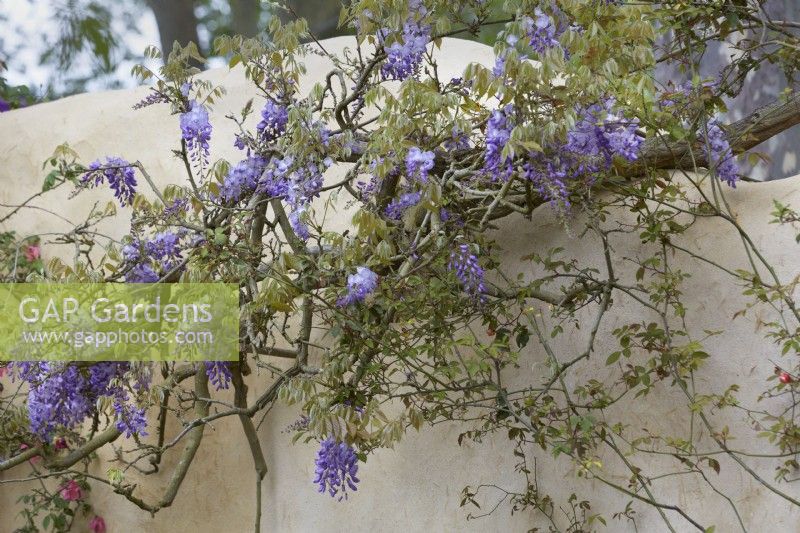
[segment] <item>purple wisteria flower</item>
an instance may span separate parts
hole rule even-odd
[[[117,157],[106,157],[106,161],[104,164],[99,160],[94,161],[89,165],[88,170],[81,178],[81,182],[90,187],[94,187],[100,184],[105,180],[114,192],[114,195],[123,207],[131,204],[136,191],[137,182],[135,176],[134,168],[124,159]]]
[[[561,33],[556,26],[550,16],[545,13],[538,7],[535,7],[533,18],[527,17],[522,21],[527,35],[529,38],[529,44],[537,53],[542,54],[547,50],[554,47],[561,46],[557,38]]]
[[[63,367],[54,363],[45,362],[39,363],[35,372],[29,373],[26,380],[30,385],[27,405],[31,431],[48,441],[57,426],[74,427],[83,421],[89,414],[93,406],[92,399],[86,393],[89,385],[76,366],[67,366]]]
[[[253,156],[241,161],[231,169],[225,178],[220,189],[220,197],[225,201],[237,202],[247,193],[255,190],[262,173],[267,165],[267,160],[259,156]]]
[[[287,432],[296,432],[305,431],[309,428],[310,418],[305,414],[301,414],[295,421],[288,425],[286,427],[284,431]]]
[[[0,99],[0,112],[6,112],[11,110],[11,106],[10,103],[5,100],[1,98]]]
[[[482,302],[485,298],[484,272],[478,262],[477,256],[471,253],[469,245],[465,244],[461,244],[451,253],[448,265],[448,269],[455,274],[462,286],[464,291]]]
[[[512,106],[507,106],[503,109],[493,111],[486,128],[486,145],[484,169],[495,180],[499,178],[504,180],[509,178],[513,170],[512,159],[511,157],[502,158],[502,151],[510,139],[512,129],[513,125],[509,119],[512,110]]]
[[[356,273],[348,275],[347,282],[347,294],[338,300],[337,304],[341,307],[362,301],[377,288],[378,280],[378,275],[367,267],[361,266],[356,268]]]
[[[596,104],[578,109],[578,121],[568,133],[566,143],[549,147],[542,153],[531,153],[522,167],[522,176],[530,180],[539,194],[559,210],[569,209],[569,182],[579,182],[591,185],[596,180],[598,173],[610,169],[615,155],[632,162],[638,158],[644,139],[637,134],[638,119],[628,119],[615,109],[614,99],[607,99],[601,104]]]
[[[614,111],[615,103],[614,99],[608,99],[602,104],[595,104],[578,110],[579,120],[567,136],[567,142],[564,149],[577,155],[586,156],[590,158],[601,158],[605,160],[606,166],[610,164],[614,155],[618,155],[630,161],[636,160],[644,139],[636,133],[639,123],[638,119],[627,119],[618,111]]]
[[[422,183],[427,182],[429,172],[433,169],[434,165],[435,154],[430,151],[424,151],[417,147],[412,147],[405,158],[406,170],[408,178],[412,178],[417,180]]]
[[[305,205],[300,205],[291,212],[289,213],[288,218],[290,225],[292,229],[299,239],[304,240],[304,241],[309,239],[311,235],[307,225],[304,220],[303,216],[306,212],[307,208]]]
[[[421,198],[421,192],[415,192],[403,193],[400,197],[391,201],[384,211],[385,215],[390,219],[394,220],[398,220],[402,217],[406,210],[418,204]]]
[[[561,158],[557,157],[553,158],[549,157],[545,158],[542,153],[534,153],[522,166],[522,176],[532,182],[534,188],[541,197],[548,200],[552,206],[558,209],[568,210],[571,206],[567,184],[565,180],[568,178],[568,171]]]
[[[166,231],[155,234],[152,239],[146,240],[136,238],[130,243],[123,247],[122,252],[126,268],[126,281],[130,283],[150,283],[158,281],[164,275],[180,267],[183,260],[183,252],[186,247],[186,239],[193,240],[189,246],[197,246],[201,241],[196,240],[196,235],[190,235],[186,230],[180,230],[176,232]]]
[[[285,132],[286,126],[288,122],[288,109],[270,100],[266,104],[261,112],[262,119],[257,126],[257,130],[259,138],[267,142],[272,141],[276,139]]]
[[[314,483],[319,485],[319,493],[327,492],[333,497],[340,493],[338,500],[347,499],[347,490],[357,491],[358,460],[354,449],[346,443],[338,442],[332,437],[327,437],[321,444],[315,461],[316,465]]]
[[[384,28],[377,33],[378,41],[383,45],[387,57],[380,69],[384,79],[401,81],[417,73],[431,35],[431,26],[422,22],[420,19],[426,16],[428,11],[421,0],[412,0],[409,4],[409,9],[412,15],[404,24],[402,34],[388,47],[384,45],[390,34],[390,29]]]
[[[206,373],[210,381],[216,390],[224,389],[228,389],[232,375],[227,362],[223,361],[207,361],[205,364]]]
[[[155,271],[153,267],[148,264],[142,263],[138,263],[131,268],[131,270],[126,273],[125,280],[130,283],[154,283],[160,280],[161,276]]]
[[[714,120],[708,122],[705,135],[700,136],[705,138],[704,149],[709,162],[712,166],[714,171],[719,179],[725,182],[730,186],[735,188],[736,184],[739,179],[739,169],[725,132],[721,127],[718,121]]]
[[[113,408],[117,416],[117,420],[115,424],[116,428],[128,438],[134,435],[147,436],[146,430],[147,424],[145,409],[137,406],[129,401],[128,393],[120,387],[115,390]]]
[[[144,246],[146,254],[152,259],[159,263],[163,270],[170,270],[176,266],[182,258],[181,235],[168,231],[158,233],[150,240],[146,242]]]
[[[255,192],[263,192],[273,197],[282,197],[291,208],[289,219],[291,226],[300,239],[307,240],[310,236],[307,225],[303,219],[309,205],[313,199],[319,195],[324,180],[323,171],[333,164],[332,159],[326,157],[320,161],[310,157],[305,165],[297,165],[294,156],[286,155],[283,159],[273,158],[261,174]],[[318,130],[321,136],[324,136],[324,130]]]
[[[151,93],[141,100],[132,106],[132,109],[136,110],[151,106],[160,103],[167,103],[170,101],[168,96],[152,88],[151,89]]]
[[[131,367],[129,363],[111,362],[101,362],[84,369],[72,364],[49,362],[29,363],[31,362],[14,363],[15,376],[29,383],[28,410],[31,431],[44,440],[48,440],[58,427],[74,429],[95,413],[98,399],[105,397],[113,397],[113,407],[118,416],[116,426],[129,437],[134,434],[144,435],[146,424],[144,409],[136,406],[129,397],[128,392],[122,382]],[[149,386],[150,374],[144,367],[135,377],[134,390],[142,391]]]
[[[454,152],[466,150],[470,149],[470,142],[469,137],[465,132],[461,131],[458,127],[454,126],[451,131],[451,137],[443,142],[442,147],[447,152]]]
[[[505,70],[506,59],[505,55],[498,55],[495,59],[495,63],[492,69],[492,73],[494,76],[499,78],[504,76]]]
[[[212,129],[209,119],[208,111],[206,107],[194,100],[189,103],[189,110],[180,115],[180,126],[183,140],[186,142],[187,150],[191,155],[193,161],[197,163],[205,163],[210,153],[209,142],[211,137]]]
[[[188,199],[186,198],[175,198],[170,204],[165,206],[163,212],[164,218],[168,218],[176,216],[187,211],[189,206]]]

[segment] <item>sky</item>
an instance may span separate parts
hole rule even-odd
[[[44,86],[53,72],[53,68],[39,66],[39,56],[45,49],[44,40],[58,32],[58,21],[53,18],[53,3],[59,0],[0,0],[0,11],[6,19],[0,21],[0,39],[3,49],[12,54],[6,59],[8,70],[4,75],[10,85],[32,84],[36,87]],[[155,17],[149,9],[141,9],[141,13],[134,13],[136,20],[136,27],[133,31],[127,27],[121,17],[113,22],[115,32],[119,35],[132,53],[141,54],[147,45],[159,45],[158,32]],[[130,73],[131,68],[138,60],[122,60],[113,75],[113,80],[118,82],[121,87],[131,87],[137,85],[137,81]],[[106,79],[88,83],[87,90],[95,90],[105,88],[111,80]],[[72,68],[86,70],[90,64],[87,57]],[[106,5],[114,6],[115,2],[107,2]]]

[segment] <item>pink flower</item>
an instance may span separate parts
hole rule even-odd
[[[60,450],[67,449],[69,448],[68,444],[65,438],[63,437],[58,437],[54,442],[54,446],[56,450]]]
[[[81,500],[83,496],[82,491],[78,483],[74,480],[69,480],[61,489],[60,494],[63,499],[67,501],[76,501]]]
[[[89,523],[89,528],[92,533],[106,533],[106,526],[105,522],[103,518],[99,516],[95,516]]]
[[[6,366],[0,365],[0,378],[1,378],[6,374],[7,370]]]
[[[32,262],[40,258],[41,250],[39,244],[35,245],[28,245],[24,252],[25,257],[28,262]]]
[[[37,455],[32,457],[29,461],[31,463],[39,462],[41,460],[41,456]],[[25,450],[29,448],[28,444],[22,443],[20,446],[20,450]]]

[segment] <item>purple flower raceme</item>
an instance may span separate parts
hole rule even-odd
[[[162,103],[167,103],[170,101],[168,97],[162,93],[155,90],[151,88],[151,92],[143,99],[131,107],[135,110],[150,106],[155,104]]]
[[[5,100],[1,98],[0,99],[0,112],[6,112],[11,110],[11,106],[10,103]]]
[[[499,78],[504,76],[505,70],[506,59],[505,55],[498,55],[495,59],[495,63],[492,69],[492,73],[494,76]]]
[[[114,395],[113,409],[117,415],[116,428],[128,438],[134,435],[147,436],[146,429],[147,423],[145,409],[137,406],[129,401],[128,393],[122,388],[117,388]]]
[[[470,143],[469,136],[455,126],[451,129],[451,137],[443,142],[442,147],[447,152],[454,152],[466,150],[470,149]]]
[[[422,183],[427,183],[429,171],[433,169],[434,165],[435,156],[434,152],[428,151],[424,151],[417,147],[412,147],[409,151],[405,159],[406,169],[407,175],[409,179],[415,179]]]
[[[131,283],[156,283],[161,277],[149,264],[139,263],[132,267],[132,269],[126,274],[125,281]]]
[[[134,238],[132,242],[123,247],[122,252],[125,264],[129,269],[126,273],[126,281],[130,283],[150,283],[158,281],[161,277],[180,266],[183,260],[183,253],[187,238],[191,241],[188,245],[193,246],[200,244],[188,231],[180,229],[176,232],[166,231],[157,233],[149,240]]]
[[[210,381],[216,390],[224,389],[228,389],[229,387],[232,376],[227,362],[223,361],[205,361],[205,367],[206,373]]]
[[[134,434],[145,435],[146,421],[143,408],[135,406],[123,382],[128,382],[126,374],[132,369],[129,363],[109,362],[97,363],[86,368],[64,363],[46,362],[32,363],[14,363],[15,376],[29,383],[28,410],[31,431],[48,441],[57,428],[74,429],[95,413],[98,400],[103,397],[111,397],[117,417],[116,426],[129,437]],[[145,366],[137,371],[132,388],[136,391],[143,391],[149,386],[150,374]]]
[[[287,432],[294,432],[305,431],[309,428],[310,418],[305,414],[301,414],[295,421],[288,425],[286,427],[284,431]]]
[[[259,156],[251,156],[246,159],[241,161],[230,170],[224,180],[220,190],[220,196],[224,201],[237,202],[242,198],[244,194],[251,192],[256,188],[262,173],[267,165],[267,160]]]
[[[417,191],[402,194],[399,198],[392,200],[386,208],[384,212],[387,217],[393,220],[398,220],[402,217],[406,210],[418,204],[421,198],[421,193]]]
[[[465,244],[461,244],[451,253],[448,265],[448,269],[455,274],[461,284],[464,291],[482,302],[485,300],[484,272],[478,262],[477,256],[471,253],[469,245]]]
[[[162,270],[168,271],[174,268],[182,259],[182,248],[180,243],[182,235],[168,231],[158,233],[144,244],[146,254],[161,265]]]
[[[288,214],[288,219],[291,227],[298,238],[304,241],[308,240],[311,235],[307,225],[304,220],[303,217],[307,210],[307,205],[300,205]]]
[[[507,106],[503,109],[493,111],[491,116],[488,121],[486,129],[486,145],[484,169],[486,173],[491,175],[492,180],[501,179],[507,180],[513,171],[512,158],[508,157],[502,158],[502,151],[510,139],[512,129],[513,125],[509,119],[512,110],[512,106]]]
[[[739,169],[735,158],[733,154],[726,134],[717,120],[708,121],[706,132],[701,132],[700,137],[705,139],[704,147],[706,155],[713,168],[716,175],[719,179],[725,182],[730,186],[735,188],[736,184],[739,179]]]
[[[598,173],[609,169],[615,155],[630,161],[637,160],[644,139],[637,134],[638,119],[628,119],[615,109],[615,100],[607,99],[601,104],[596,104],[578,109],[578,120],[573,128],[568,132],[566,144],[548,147],[544,153],[531,153],[522,167],[522,176],[530,180],[539,194],[558,209],[569,209],[569,183],[581,180],[588,185],[592,185]]]
[[[347,294],[338,300],[337,305],[341,307],[347,306],[362,301],[377,288],[378,280],[378,275],[367,267],[363,266],[358,266],[355,274],[348,275],[347,282]]]
[[[170,204],[165,206],[163,212],[163,217],[168,218],[176,216],[187,211],[189,206],[188,199],[186,198],[175,198]]]
[[[568,134],[565,149],[573,154],[596,158],[600,157],[605,160],[606,166],[610,165],[614,155],[619,155],[630,161],[637,159],[643,140],[636,132],[639,123],[638,119],[626,119],[619,111],[614,111],[615,101],[609,98],[603,104],[596,104],[579,109],[579,120]]]
[[[209,142],[211,137],[212,127],[209,121],[208,111],[206,107],[194,100],[189,102],[189,110],[180,115],[180,126],[183,140],[186,142],[187,150],[191,155],[192,160],[196,163],[204,164],[207,160],[210,152]]]
[[[643,140],[637,133],[638,119],[627,119],[614,110],[614,99],[607,99],[604,103],[592,105],[578,110],[579,119],[575,126],[568,132],[566,144],[562,147],[560,161],[569,178],[585,177],[589,176],[591,182],[597,172],[608,169],[612,164],[614,156],[619,156],[631,161],[637,159]]]
[[[523,165],[522,170],[522,176],[531,181],[536,191],[541,197],[550,201],[551,205],[557,209],[568,210],[571,206],[569,198],[569,191],[565,180],[568,178],[568,171],[561,158],[557,156],[544,158],[542,153],[533,153]]]
[[[387,57],[381,68],[381,72],[384,79],[401,81],[417,73],[431,35],[431,26],[422,22],[421,19],[427,15],[428,11],[421,0],[411,0],[409,4],[410,17],[404,24],[402,33],[390,46],[384,45],[391,33],[389,29],[385,28],[379,31],[377,35],[379,41],[383,46]]]
[[[81,178],[81,183],[90,187],[94,187],[100,184],[105,180],[114,192],[114,195],[123,207],[131,204],[136,191],[137,182],[135,176],[134,168],[125,160],[118,157],[106,157],[106,163],[101,163],[99,159],[90,164],[87,171]]]
[[[37,371],[26,379],[29,383],[30,387],[27,404],[31,431],[47,441],[58,426],[71,428],[83,422],[92,410],[93,406],[92,398],[89,394],[89,384],[86,379],[76,366],[62,366],[54,363],[44,362],[38,365]]]
[[[551,18],[537,6],[534,11],[534,18],[526,17],[523,22],[530,46],[539,54],[545,53],[548,49],[561,46],[557,38],[561,33],[556,26]]]
[[[357,491],[358,458],[352,446],[345,443],[336,441],[333,437],[329,437],[321,442],[315,463],[316,467],[314,483],[319,485],[319,493],[327,492],[333,497],[340,493],[338,500],[347,499],[347,490]]]
[[[257,130],[259,138],[267,142],[275,140],[285,132],[288,121],[288,109],[270,100],[266,104],[261,112],[262,119],[257,126]]]
[[[318,196],[323,184],[323,171],[333,163],[331,159],[327,157],[321,161],[311,158],[304,164],[298,164],[293,156],[287,154],[283,159],[273,158],[261,174],[259,181],[256,187],[256,192],[263,192],[273,197],[283,197],[292,210],[288,217],[293,229],[299,238],[305,240],[311,237],[307,226],[303,219],[303,216],[312,200]],[[326,130],[319,130],[324,143]]]

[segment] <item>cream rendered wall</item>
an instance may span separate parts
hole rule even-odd
[[[502,435],[479,444],[456,445],[460,427],[444,425],[409,434],[395,449],[376,452],[360,469],[360,490],[342,504],[317,492],[312,480],[315,445],[293,444],[283,429],[295,419],[297,411],[278,404],[258,430],[270,470],[263,484],[262,531],[522,531],[547,525],[534,512],[511,514],[505,504],[488,518],[466,521],[467,509],[458,507],[462,487],[484,483],[519,489],[509,445]],[[15,204],[41,189],[41,164],[61,142],[68,141],[85,162],[110,154],[143,162],[159,186],[183,180],[181,163],[169,154],[179,137],[178,119],[161,105],[134,112],[130,107],[147,93],[142,89],[80,95],[0,115],[0,204]],[[112,532],[143,531],[247,531],[252,529],[254,476],[249,452],[236,418],[214,422],[173,506],[151,517],[99,485],[89,498]],[[726,328],[726,333],[708,345],[712,357],[698,375],[697,387],[719,392],[735,381],[743,385],[741,399],[753,406],[778,353],[757,328],[753,316],[731,323],[731,316],[746,303],[731,280],[695,260],[677,256],[674,263],[693,273],[685,292],[692,331]],[[800,252],[790,229],[768,224],[772,198],[800,206],[797,178],[759,184],[743,183],[728,195],[733,209],[784,280],[796,275]],[[591,238],[571,237],[546,206],[536,211],[531,221],[520,218],[504,221],[496,233],[508,271],[533,276],[538,273],[519,257],[559,246],[583,264],[600,264],[600,245]],[[711,481],[737,503],[749,531],[800,531],[800,513],[721,457],[722,473]],[[603,513],[609,521],[608,531],[634,531],[630,523],[610,519],[629,501],[600,483],[576,478],[570,462],[533,451],[537,456],[539,486],[563,505],[571,492],[592,501],[592,511]],[[721,532],[739,530],[726,500],[692,478],[677,475],[654,483],[654,495],[665,504],[680,505],[696,520]],[[649,396],[607,413],[608,419],[628,421],[635,432],[641,429],[686,436],[687,401],[666,385]],[[234,125],[223,116],[239,110],[252,94],[238,69],[205,72],[204,77],[227,87],[228,93],[213,111],[212,158],[239,159],[232,145]],[[700,221],[685,235],[685,243],[730,268],[748,266],[738,235],[717,221]],[[460,75],[468,62],[493,63],[491,48],[467,41],[446,38],[437,54],[443,79]],[[71,190],[61,190],[34,203],[75,221],[96,202],[110,201],[111,193],[103,188],[69,199]],[[645,318],[642,307],[618,297],[598,335],[597,354],[609,353],[615,344],[609,333],[616,325]],[[67,227],[43,212],[30,210],[10,223],[20,234],[46,234]],[[13,531],[17,497],[28,485],[0,484],[0,533]],[[508,374],[509,383],[538,383],[545,369],[534,341],[519,369]],[[739,448],[772,451],[764,441],[756,440],[741,419],[711,418],[720,427],[729,422]],[[308,74],[301,84],[304,92],[323,77],[330,67],[328,59],[311,54],[306,60]],[[636,503],[638,531],[666,531],[657,510]],[[573,383],[605,374],[604,359],[599,356],[584,362],[571,378]],[[173,450],[160,474],[147,478],[144,494],[153,498],[162,489],[178,450]],[[585,330],[563,334],[553,346],[567,355],[583,349]],[[627,235],[612,242],[620,258],[644,253],[637,238]],[[113,223],[104,223],[104,232],[121,237],[127,230],[130,213],[122,209]],[[629,476],[616,459],[603,457],[612,480],[625,485]],[[634,462],[651,474],[674,463],[636,456]],[[750,461],[759,474],[771,482],[776,461]],[[354,44],[346,37],[323,42],[335,54]],[[678,532],[692,527],[673,512],[666,512]],[[0,482],[25,476],[27,467],[0,474]],[[347,228],[349,215],[343,212],[335,216],[335,227]],[[69,258],[72,252],[45,245],[45,252]],[[99,461],[91,468],[102,477],[110,463]],[[494,505],[496,494],[484,493],[484,510]],[[632,277],[631,267],[618,264],[621,279]],[[800,494],[796,487],[781,485],[781,489],[797,498]],[[332,181],[344,174],[341,166],[329,172]],[[257,376],[255,381],[268,384],[269,376]],[[630,216],[622,212],[613,214],[618,221]],[[581,228],[581,219],[575,219],[570,226]],[[219,398],[231,400],[224,391]]]

